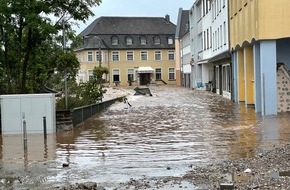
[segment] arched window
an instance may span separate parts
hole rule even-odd
[[[145,36],[142,36],[140,39],[141,46],[142,45],[146,45],[147,44],[147,40]]]
[[[126,44],[128,45],[132,45],[133,44],[133,40],[132,37],[127,37],[126,40]]]
[[[119,44],[119,40],[117,36],[113,36],[111,39],[112,41],[112,45],[118,45]]]
[[[160,40],[159,36],[155,36],[154,39],[154,44],[160,44],[161,43]]]

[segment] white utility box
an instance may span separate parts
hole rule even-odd
[[[6,95],[0,95],[1,105],[1,114],[2,134],[18,134],[23,133],[23,124],[25,120],[26,126],[27,133],[44,133],[44,123],[46,123],[47,134],[50,134],[56,132],[55,99],[55,95],[51,93],[47,94],[28,94]]]

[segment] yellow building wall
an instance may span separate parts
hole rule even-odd
[[[259,0],[258,3],[259,3],[259,7],[258,11],[259,15],[259,39],[276,39],[280,38],[289,37],[290,35],[290,26],[289,22],[290,14],[289,7],[290,9],[290,1],[288,0]]]
[[[245,41],[250,42],[251,42],[253,38],[257,39],[257,36],[258,32],[256,22],[258,19],[258,15],[256,7],[257,7],[257,0],[230,0],[229,6],[230,32],[230,46],[233,50],[234,49],[239,46],[242,47],[242,46]]]
[[[175,66],[176,72],[176,84],[179,86],[181,86],[182,82],[180,81],[182,81],[181,77],[182,79],[181,69],[180,71],[181,66],[181,62],[180,61],[181,57],[180,52],[180,41],[177,39],[175,39],[175,52],[176,58],[175,56],[176,68]]]
[[[242,47],[244,42],[251,42],[253,38],[254,40],[276,39],[290,37],[290,25],[289,23],[290,13],[289,9],[290,5],[290,0],[230,0],[229,3],[230,34],[230,47],[234,49],[238,47]]]
[[[136,70],[137,72],[138,67],[151,67],[154,69],[161,68],[162,72],[162,79],[168,84],[176,84],[176,80],[169,80],[168,72],[170,67],[175,69],[175,78],[177,77],[176,72],[176,65],[175,60],[168,60],[168,51],[174,51],[173,49],[169,50],[170,49],[165,49],[161,50],[159,49],[145,50],[139,49],[137,50],[119,50],[102,51],[102,66],[109,68],[109,77],[110,85],[115,85],[113,82],[113,70],[118,68],[120,77],[120,86],[129,86],[128,79],[128,69],[134,69],[134,80],[138,81],[137,80],[137,75]],[[77,56],[80,62],[80,69],[86,73],[86,78],[83,80],[86,81],[89,79],[89,70],[93,70],[95,66],[98,67],[100,63],[96,59],[97,50],[86,50],[82,51],[76,52],[76,56]],[[127,61],[127,51],[134,51],[134,61]],[[119,61],[112,61],[112,52],[115,51],[119,52]],[[141,51],[147,51],[147,61],[141,61]],[[155,50],[161,51],[161,60],[155,60]],[[87,61],[88,51],[93,51],[93,61]],[[152,75],[152,79],[155,80],[155,71]],[[137,82],[133,82],[133,85],[137,85]],[[175,58],[176,60],[176,55]]]
[[[238,52],[238,101],[245,101],[245,79],[244,72],[245,74],[244,69],[244,50],[242,49],[241,48]]]
[[[254,90],[254,70],[253,53],[253,46],[248,46],[244,48],[244,53],[245,71],[245,88],[246,100],[246,104],[252,105],[255,104],[254,97],[255,97]]]

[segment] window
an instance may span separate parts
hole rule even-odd
[[[141,41],[141,45],[146,45],[147,43],[147,41],[146,37],[142,36],[140,40]]]
[[[155,50],[155,60],[161,60],[161,51],[157,50],[156,52]]]
[[[216,88],[219,89],[220,87],[219,88],[220,84],[219,77],[220,79],[219,74],[219,66],[216,66],[216,71],[215,69],[216,75]],[[218,92],[218,91],[217,90],[217,92]]]
[[[112,54],[112,61],[119,61],[119,52],[115,51],[113,51]]]
[[[113,69],[113,82],[120,82],[120,73],[119,69]]]
[[[133,61],[134,59],[134,52],[132,51],[127,51],[127,61]]]
[[[114,36],[112,38],[112,45],[118,45],[118,37]]]
[[[133,43],[133,39],[131,37],[127,37],[126,40],[126,44],[128,45],[132,45]]]
[[[220,25],[220,47],[222,47],[223,41],[223,36],[222,29],[222,25]]]
[[[102,61],[102,52],[96,51],[96,61]]]
[[[88,74],[89,80],[92,80],[94,76],[93,75],[93,70],[88,70]]]
[[[155,79],[157,80],[161,80],[162,78],[161,68],[156,68],[155,71]]]
[[[169,80],[175,80],[175,69],[173,68],[169,68]]]
[[[227,36],[226,23],[226,22],[223,23],[224,27],[224,45],[226,45],[227,41],[226,40]]]
[[[209,49],[209,29],[207,29],[206,38],[207,45],[207,49]]]
[[[168,37],[168,44],[173,44],[173,37],[169,36],[171,37]]]
[[[174,52],[175,51],[168,51],[168,60],[174,60],[175,59]]]
[[[147,51],[141,51],[141,59],[142,61],[146,61],[147,59]]]
[[[154,39],[154,44],[160,44],[160,38],[157,36],[155,36]]]
[[[87,61],[93,61],[93,52],[88,52],[87,55]]]
[[[134,81],[134,69],[128,69],[127,72],[127,80],[130,81]]]

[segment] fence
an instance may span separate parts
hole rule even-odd
[[[117,101],[122,101],[124,97],[120,97],[115,99],[114,99],[98,103],[90,105],[77,108],[74,108],[71,112],[73,126],[75,126],[83,122],[91,117],[97,113],[107,108],[111,105]]]

